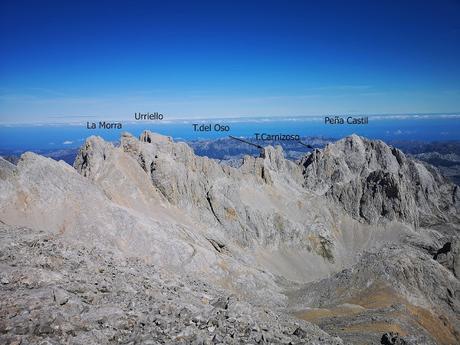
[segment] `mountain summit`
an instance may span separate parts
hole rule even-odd
[[[383,142],[370,140],[353,135],[328,145],[324,150],[316,150],[302,159],[300,163],[303,168],[303,173],[305,180],[305,187],[327,197],[340,205],[355,218],[371,223],[375,223],[382,220],[400,220],[411,223],[417,226],[428,226],[448,221],[454,218],[458,223],[460,206],[460,192],[457,186],[451,183],[439,173],[436,168],[406,157],[404,153],[397,149],[390,147]]]

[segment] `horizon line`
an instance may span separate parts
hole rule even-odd
[[[404,119],[409,117],[418,118],[434,118],[438,117],[447,118],[460,118],[460,111],[456,112],[437,112],[385,113],[334,113],[318,115],[246,115],[214,117],[185,116],[171,116],[164,120],[155,120],[157,121],[113,118],[109,118],[99,117],[95,115],[59,116],[48,116],[47,118],[52,119],[67,118],[76,120],[72,121],[59,122],[51,121],[21,121],[17,122],[0,120],[0,126],[39,125],[81,125],[92,119],[99,118],[97,122],[102,121],[122,122],[128,124],[144,124],[149,123],[164,124],[179,123],[177,122],[187,123],[194,121],[230,120],[236,122],[268,121],[272,122],[279,121],[295,121],[300,119],[311,120],[318,120],[328,116],[338,116],[342,117],[347,116],[361,117],[364,116],[371,117],[375,120],[387,119],[391,118],[396,119]]]

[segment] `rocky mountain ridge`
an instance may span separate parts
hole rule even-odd
[[[196,156],[188,144],[175,142],[170,138],[146,131],[138,139],[125,133],[117,147],[98,137],[90,137],[81,148],[73,166],[29,153],[24,154],[16,166],[0,159],[0,218],[7,233],[22,242],[19,229],[25,228],[52,234],[72,247],[90,243],[103,252],[114,256],[114,261],[137,257],[139,274],[143,274],[141,264],[154,265],[179,281],[181,275],[187,275],[226,292],[220,295],[233,295],[257,308],[264,306],[271,310],[317,323],[330,333],[357,344],[371,338],[376,340],[393,327],[359,328],[376,315],[385,321],[387,306],[376,309],[361,299],[360,312],[346,310],[342,322],[348,322],[358,315],[351,337],[328,325],[325,318],[303,317],[308,309],[323,306],[319,301],[324,297],[307,297],[324,284],[335,287],[329,296],[331,308],[370,292],[365,289],[381,288],[372,281],[379,281],[386,287],[394,280],[399,281],[390,300],[426,314],[451,318],[458,316],[458,279],[453,268],[459,262],[454,244],[443,254],[446,243],[457,243],[459,224],[459,196],[457,187],[449,182],[434,168],[425,166],[382,142],[352,136],[310,153],[297,163],[285,159],[282,147],[265,147],[259,157],[245,156],[239,168],[220,164],[217,160]],[[414,315],[409,315],[402,330],[407,341],[440,343],[458,336],[459,324],[451,321],[442,338]],[[303,342],[297,336],[305,331],[305,343],[332,343],[337,341],[312,329],[270,340],[258,338],[257,343]],[[417,264],[408,264],[403,275],[395,273],[391,279],[378,280],[386,272],[379,261],[408,260],[413,257]],[[416,276],[418,280],[437,281],[442,292],[434,292],[424,285],[417,289],[404,281],[406,275],[419,270],[418,265],[425,267]],[[2,248],[3,264],[11,268],[10,246]],[[337,281],[344,269],[351,269],[356,278]],[[218,337],[213,340],[214,334],[203,335],[204,340],[231,343]],[[343,289],[354,292],[354,296],[340,297]],[[17,296],[9,299],[9,308],[13,308]],[[12,294],[7,283],[2,295]],[[117,342],[108,336],[104,341],[108,343]],[[387,251],[389,243],[398,250]],[[185,337],[184,343],[195,341]],[[70,336],[66,341],[77,341]]]

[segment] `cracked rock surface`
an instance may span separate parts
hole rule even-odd
[[[25,228],[17,228],[0,225],[0,257],[1,273],[0,296],[0,343],[5,344],[231,344],[342,344],[342,340],[330,336],[315,326],[267,308],[254,306],[225,291],[195,278],[188,276],[178,276],[137,259],[118,259],[110,252],[96,247],[69,245],[53,235]]]

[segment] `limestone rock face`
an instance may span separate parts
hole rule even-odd
[[[195,155],[190,147],[184,143],[174,142],[168,137],[146,131],[141,135],[139,140],[128,134],[124,134],[121,139],[120,148],[130,159],[135,161],[150,179],[152,185],[167,202],[188,212],[202,221],[224,229],[226,234],[231,238],[246,246],[258,244],[271,244],[283,241],[298,242],[305,230],[301,229],[308,218],[302,215],[300,223],[287,219],[279,209],[300,201],[303,192],[299,184],[302,180],[300,170],[296,164],[285,159],[281,148],[266,147],[259,158],[246,156],[241,167],[238,169],[220,164],[215,160]],[[97,157],[101,159],[102,155],[88,154],[82,151],[76,161],[75,166],[78,171],[86,171],[80,166],[83,156]],[[94,178],[97,173],[88,176]],[[300,241],[306,241],[304,236]]]
[[[16,169],[16,167],[11,163],[4,159],[0,157],[0,179],[5,179],[9,176],[13,174]]]
[[[343,207],[345,211],[355,218],[371,223],[375,223],[384,220],[393,220],[398,219],[419,226],[423,226],[448,221],[453,218],[458,219],[460,204],[460,196],[458,187],[449,182],[434,168],[408,158],[399,150],[391,147],[380,141],[373,141],[354,135],[329,145],[322,150],[316,150],[302,159],[300,163],[303,169],[305,187],[327,197]]]
[[[133,210],[112,201],[105,192],[91,181],[79,174],[70,166],[62,161],[58,162],[32,153],[24,153],[21,158],[14,173],[4,180],[0,180],[0,218],[4,223],[20,226],[25,226],[48,231],[57,235],[73,240],[85,241],[107,247],[127,255],[137,254],[148,257],[152,260],[160,260],[165,264],[177,265],[189,258],[194,251],[182,241],[175,241],[170,235],[181,231],[176,222],[171,222],[172,217],[168,217],[165,211],[163,216],[149,219],[142,219]],[[97,165],[88,160],[87,173],[94,171]],[[163,224],[168,224],[169,234],[162,231],[152,231],[161,228]],[[181,249],[177,251],[168,250],[173,242]]]

